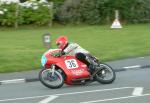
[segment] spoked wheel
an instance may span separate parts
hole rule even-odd
[[[107,84],[111,83],[115,80],[116,76],[115,72],[114,71],[109,65],[102,63],[98,66],[100,66],[100,69],[95,76],[97,81],[103,84]]]
[[[39,74],[39,79],[43,85],[44,85],[49,88],[54,89],[62,87],[64,83],[64,79],[60,72],[59,73],[56,69],[53,73],[51,69],[42,69]]]

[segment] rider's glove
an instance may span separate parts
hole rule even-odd
[[[59,57],[63,55],[61,52],[57,52],[59,53],[53,53],[52,55],[55,57]]]
[[[60,57],[61,55],[61,53],[54,53],[53,56],[56,57]]]
[[[55,57],[59,57],[66,54],[65,53],[65,52],[61,51],[61,52],[54,53],[51,55]]]

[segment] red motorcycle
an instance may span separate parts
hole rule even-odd
[[[87,65],[78,60],[73,56],[68,56],[64,55],[59,57],[55,57],[54,54],[58,52],[60,52],[60,50],[56,49],[51,49],[42,56],[41,62],[44,68],[40,71],[39,75],[39,79],[43,85],[47,86],[46,87],[54,89],[62,87],[64,83],[68,85],[81,84],[85,84],[90,83],[94,81],[98,81],[99,83],[106,84],[112,83],[115,80],[116,76],[114,71],[109,65],[102,63],[101,63],[95,58],[92,59],[98,64],[98,67],[94,68],[93,69],[92,74],[90,71],[88,66],[87,68]]]

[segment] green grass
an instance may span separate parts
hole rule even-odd
[[[145,56],[150,55],[150,24],[141,24],[137,25],[129,25],[123,26],[124,28],[123,29],[115,30],[110,29],[109,26],[89,26],[85,25],[79,26],[64,26],[56,25],[50,28],[46,27],[37,28],[35,27],[22,27],[18,29],[6,28],[0,28],[0,72],[11,72],[35,69],[39,69],[41,67],[40,60],[42,53],[46,51],[47,50],[43,47],[42,40],[42,35],[47,32],[51,33],[52,37],[52,46],[54,49],[55,45],[55,42],[56,38],[60,35],[64,35],[68,36],[69,40],[72,42],[76,42],[80,44],[80,45],[88,50],[94,55],[98,57],[103,61],[113,60],[118,59],[130,57],[141,56]]]

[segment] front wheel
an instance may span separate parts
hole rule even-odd
[[[112,69],[113,68],[108,65],[103,63],[102,63],[100,64],[99,65],[100,69],[99,70],[96,74],[95,76],[97,81],[103,84],[109,84],[113,82],[115,80],[116,76],[115,71]]]
[[[42,69],[39,73],[39,79],[43,85],[44,85],[49,88],[54,89],[56,89],[62,87],[64,83],[64,79],[62,75],[59,71],[55,70],[53,73],[51,69]]]

